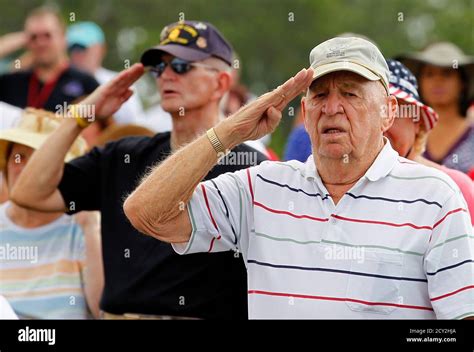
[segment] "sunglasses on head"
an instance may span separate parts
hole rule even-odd
[[[150,70],[156,78],[160,77],[165,70],[168,64],[174,72],[180,75],[184,74],[190,71],[194,67],[202,67],[208,69],[217,71],[217,69],[209,65],[189,61],[174,57],[170,62],[166,62],[162,61],[151,68]]]

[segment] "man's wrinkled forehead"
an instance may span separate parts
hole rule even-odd
[[[360,88],[367,84],[371,81],[355,73],[348,71],[339,71],[335,72],[332,72],[320,77],[313,81],[309,88],[310,92],[316,89],[324,88],[333,83],[339,86],[346,87]]]

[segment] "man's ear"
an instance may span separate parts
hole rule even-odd
[[[64,36],[63,34],[60,41],[61,41],[61,47],[65,53],[67,50],[68,45],[67,40],[66,34],[64,32]]]
[[[398,104],[397,99],[393,95],[389,95],[387,98],[387,114],[384,115],[386,116],[382,116],[382,132],[386,132],[393,124],[395,118],[396,118],[398,110]]]
[[[307,121],[306,114],[306,108],[305,106],[306,100],[304,95],[301,99],[300,106],[301,104],[301,112],[303,120],[303,121],[306,131],[308,131]]]
[[[421,121],[419,120],[416,122],[414,122],[415,126],[415,132],[417,135],[420,131],[422,126],[421,125]]]
[[[101,45],[101,56],[102,60],[106,57],[108,49],[107,50],[107,46],[105,43]]]
[[[215,97],[219,100],[227,93],[228,93],[232,85],[233,79],[232,81],[232,76],[230,72],[222,71],[218,73],[217,88],[215,92]]]

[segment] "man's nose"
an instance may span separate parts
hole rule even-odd
[[[170,64],[168,63],[159,78],[163,80],[170,80],[175,79],[177,75],[172,69]]]
[[[322,108],[322,112],[327,115],[330,116],[335,115],[339,113],[343,113],[344,111],[340,97],[336,92],[330,92],[327,96]]]

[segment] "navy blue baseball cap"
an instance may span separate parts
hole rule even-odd
[[[164,52],[184,60],[193,61],[200,61],[210,57],[215,57],[220,59],[230,65],[232,64],[233,52],[232,47],[219,31],[210,23],[198,21],[181,21],[166,26],[161,32],[159,45],[145,51],[141,57],[141,63],[145,66],[153,66],[160,62]]]

